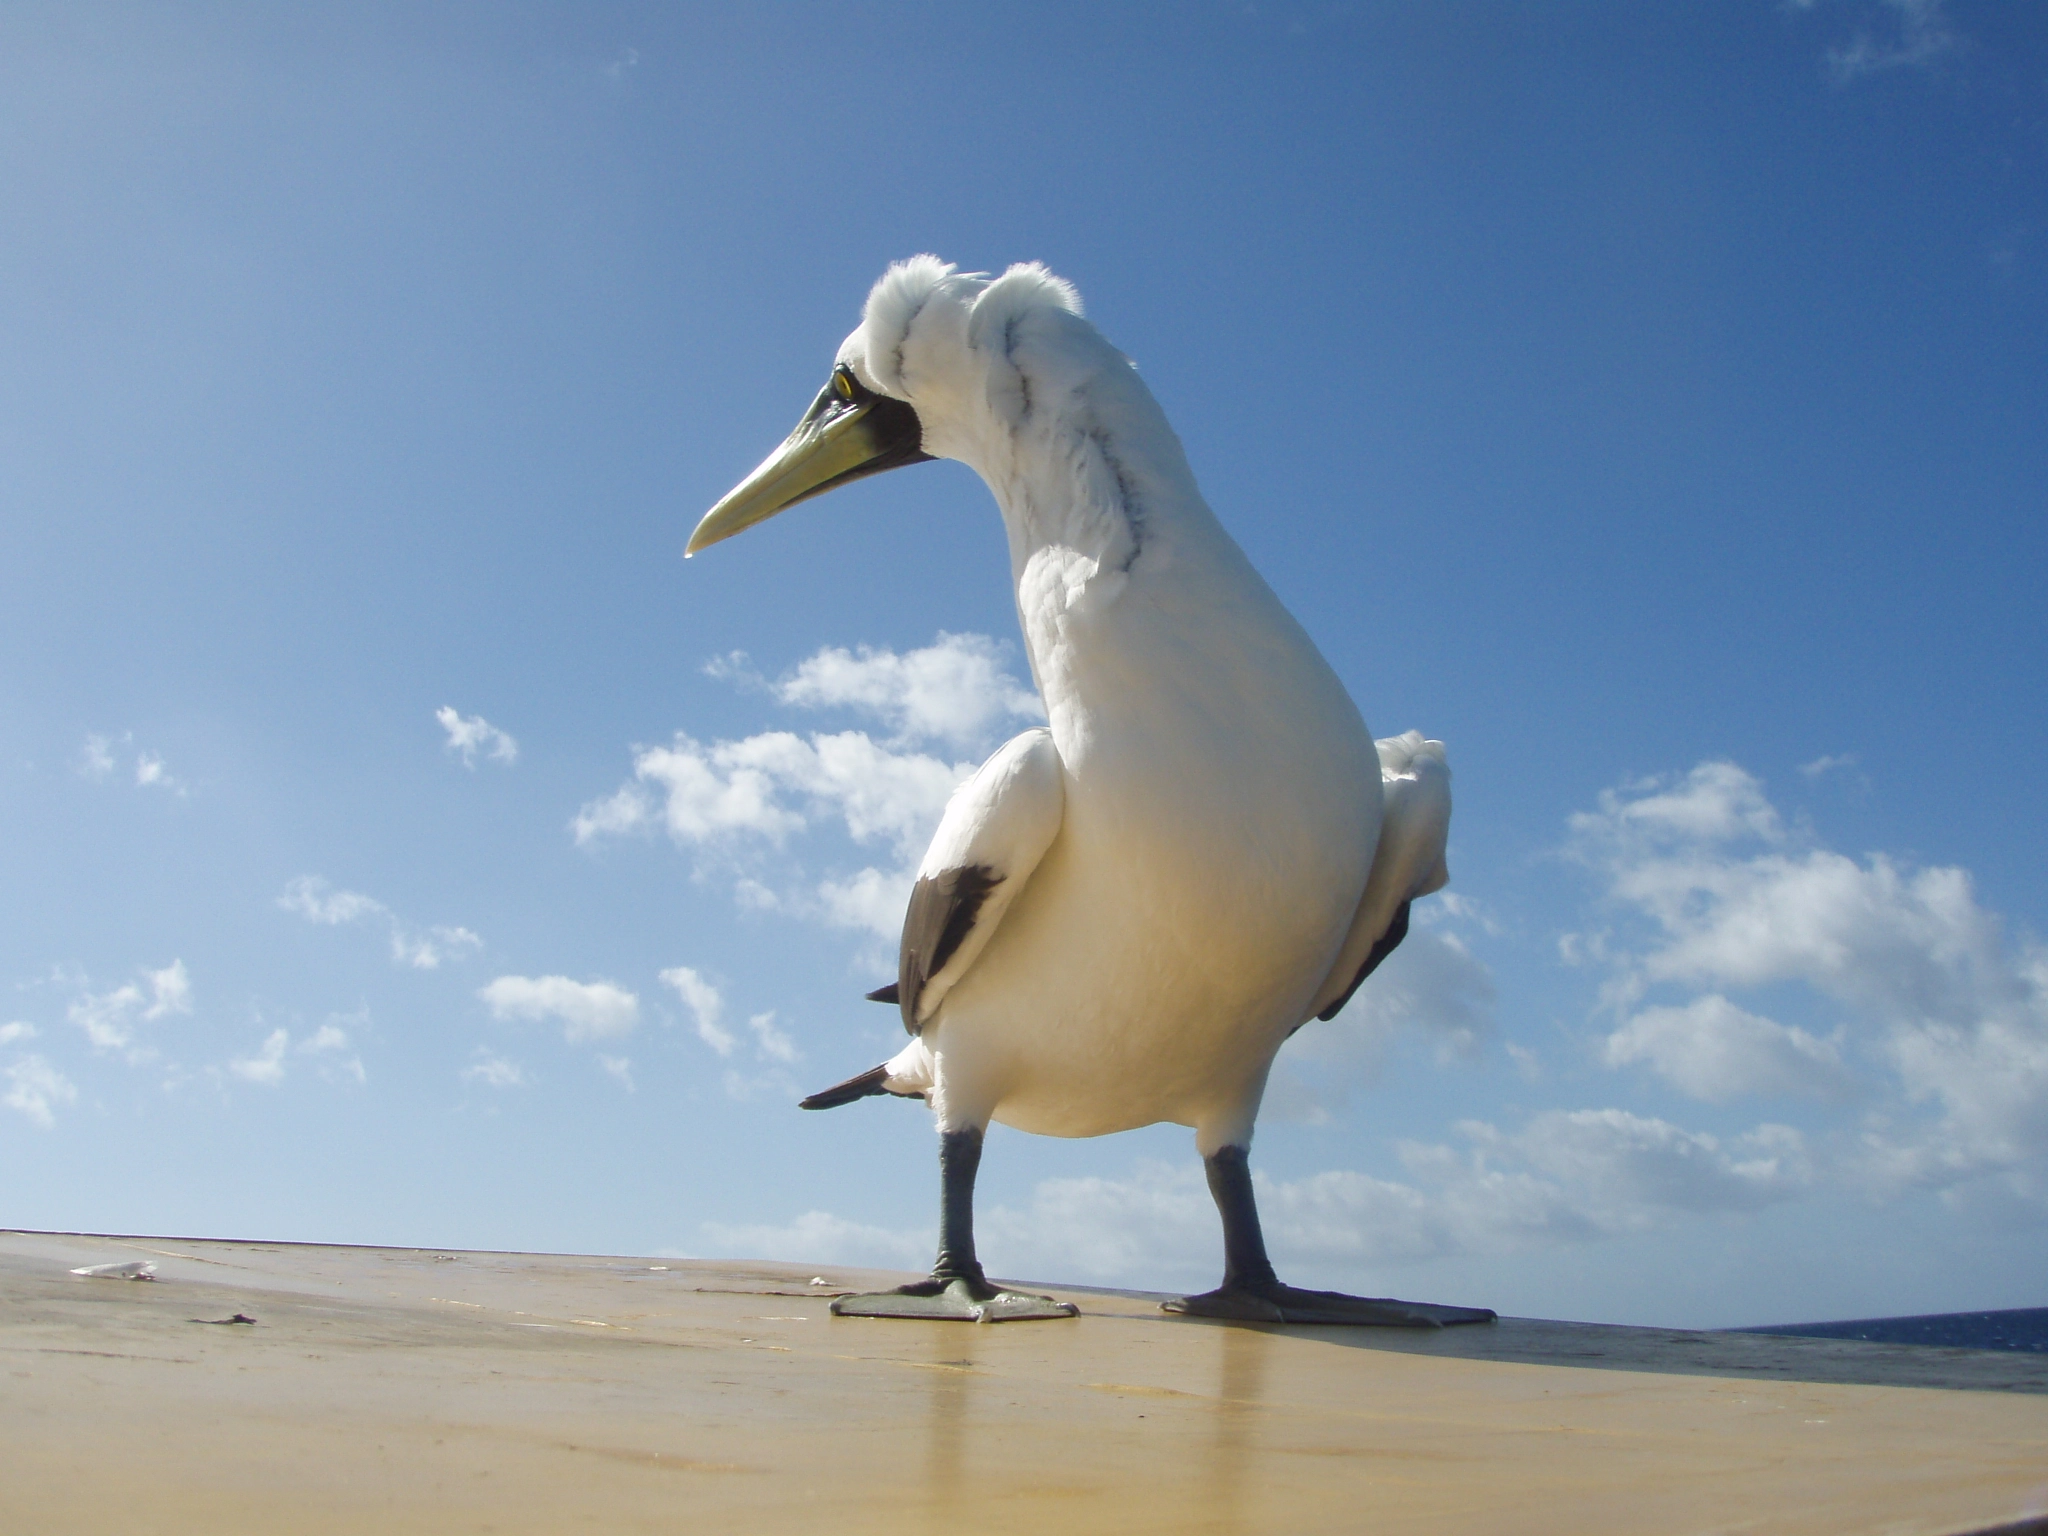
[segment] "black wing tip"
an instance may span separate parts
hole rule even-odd
[[[906,913],[899,962],[899,986],[895,990],[907,1034],[917,1037],[923,1027],[920,1015],[926,983],[946,966],[972,931],[988,894],[1006,878],[984,863],[947,868],[915,880]]]
[[[884,1063],[843,1082],[808,1096],[800,1101],[799,1108],[806,1110],[820,1110],[837,1107],[865,1097],[885,1094],[889,1091],[883,1086],[889,1071]]]
[[[1402,903],[1392,918],[1386,931],[1375,944],[1357,975],[1341,995],[1316,1016],[1319,1021],[1329,1021],[1341,1011],[1364,982],[1380,964],[1405,938],[1409,930],[1411,900]]]
[[[900,1005],[900,983],[892,982],[864,994],[865,1000],[895,1006]]]

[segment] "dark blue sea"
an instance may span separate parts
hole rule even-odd
[[[2048,1308],[2021,1309],[1768,1326],[1728,1330],[1732,1332],[1865,1341],[1985,1350],[2006,1350],[2048,1353]]]

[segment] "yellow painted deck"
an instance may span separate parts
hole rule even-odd
[[[2048,1515],[2048,1357],[1516,1321],[1439,1333],[1237,1327],[1164,1316],[1148,1298],[1049,1288],[1082,1305],[1079,1320],[990,1326],[830,1318],[831,1291],[900,1277],[786,1266],[0,1233],[0,1533],[436,1532],[1025,1532],[1777,1533],[1923,1536],[1980,1530]],[[155,1283],[74,1278],[74,1265],[154,1259]]]

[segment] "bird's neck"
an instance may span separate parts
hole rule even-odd
[[[1130,674],[1191,662],[1215,647],[1217,615],[1229,614],[1237,638],[1266,629],[1288,644],[1299,634],[1202,499],[1180,443],[1142,383],[1124,364],[1115,375],[1040,408],[971,459],[1000,505],[1008,537],[1020,624],[1033,673],[1064,755],[1074,751],[1086,718],[1125,696]],[[1138,625],[1132,604],[1142,604],[1144,622]]]
[[[1075,669],[1142,563],[1148,572],[1161,556],[1154,501],[1145,491],[1156,476],[1124,442],[1091,422],[1071,418],[1027,424],[1007,444],[1009,451],[982,471],[1000,507],[1007,534],[1020,623],[1035,679],[1056,721],[1063,701],[1074,696]]]
[[[1144,385],[1120,358],[1119,366],[1054,399],[1024,409],[1018,420],[980,442],[972,460],[995,496],[1004,518],[1020,600],[1034,566],[1057,565],[1067,588],[1089,585],[1159,564],[1191,534],[1217,528],[1200,497],[1180,443]]]

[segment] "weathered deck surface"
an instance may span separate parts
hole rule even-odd
[[[1137,1532],[1694,1533],[1958,1533],[2048,1515],[2048,1357],[1520,1321],[1435,1334],[1230,1327],[1165,1317],[1146,1298],[1076,1291],[1080,1320],[996,1326],[831,1319],[811,1272],[786,1266],[17,1234],[0,1235],[0,1531],[29,1533],[416,1532]],[[157,1284],[74,1278],[71,1266],[154,1258]],[[886,1278],[827,1269],[834,1287]]]

